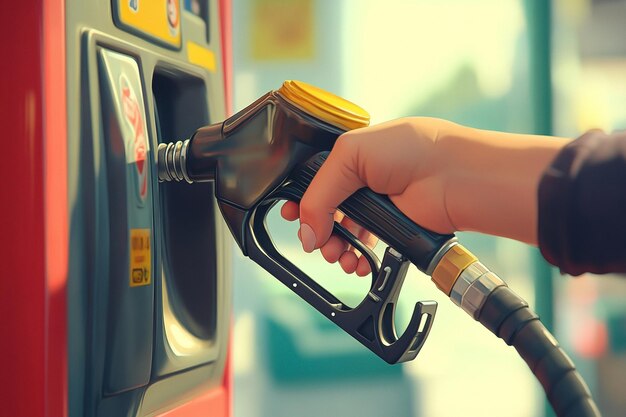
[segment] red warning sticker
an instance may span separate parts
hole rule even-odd
[[[138,196],[143,203],[147,196],[148,189],[147,162],[147,144],[144,115],[136,95],[126,76],[123,73],[120,77],[119,84],[121,101],[124,117],[132,132],[130,156],[127,149],[127,158],[132,157],[131,162],[135,163],[137,176]]]

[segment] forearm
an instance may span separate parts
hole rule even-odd
[[[571,140],[563,138],[496,132],[476,129],[450,124],[441,130],[437,145],[441,153],[445,155],[445,204],[451,222],[457,230],[478,232],[506,237],[533,244],[537,244],[537,188],[542,175],[557,154]]]

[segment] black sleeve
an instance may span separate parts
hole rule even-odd
[[[558,266],[564,273],[579,275],[586,272],[597,273],[626,273],[626,131],[608,135],[600,131],[595,130],[588,132],[564,148],[543,175],[538,188],[538,244],[543,255],[551,264]]]

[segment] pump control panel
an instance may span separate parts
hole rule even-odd
[[[115,0],[109,2],[66,0],[66,23],[69,223],[68,332],[68,415],[77,416],[189,415],[189,403],[211,415],[223,417],[229,413],[229,388],[226,384],[230,304],[230,240],[222,218],[217,214],[212,184],[194,188],[158,187],[154,152],[160,142],[187,136],[200,126],[226,118],[226,106],[220,19],[222,1],[200,1],[199,15],[176,0],[142,2]]]

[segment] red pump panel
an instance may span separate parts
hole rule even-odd
[[[0,175],[7,180],[0,189],[0,246],[2,261],[0,284],[0,315],[2,338],[0,345],[0,378],[1,414],[13,416],[61,416],[66,414],[67,388],[66,355],[66,319],[65,286],[67,274],[67,198],[65,104],[64,4],[62,0],[33,0],[12,3],[10,19],[6,19],[0,32],[5,40],[2,47],[3,63],[0,67],[1,97],[0,123],[3,127],[3,151],[6,157],[0,167]]]
[[[67,316],[68,238],[67,153],[66,78],[65,29],[65,0],[46,0],[44,4],[44,98],[44,144],[45,148],[44,167],[45,260],[46,264],[46,344],[44,348],[46,357],[46,410],[48,416],[67,416],[68,387],[67,362]]]
[[[226,109],[229,116],[232,112],[232,41],[232,0],[220,0],[219,4],[220,8],[220,14],[221,32],[222,36],[221,41],[222,57],[225,89]]]
[[[65,25],[65,2],[61,0],[28,0],[12,3],[10,18],[1,26],[3,64],[0,68],[0,122],[3,127],[2,151],[5,157],[0,165],[0,174],[5,181],[0,190],[0,248],[1,252],[0,281],[0,377],[0,414],[14,416],[67,416],[68,381],[67,370],[67,282],[68,260],[67,131]],[[199,395],[195,400],[167,412],[167,416],[194,416],[200,413],[220,417],[232,415],[230,366],[226,366],[222,387]],[[227,107],[230,112],[230,0],[220,0]]]
[[[2,47],[4,59],[0,68],[1,92],[0,122],[3,127],[2,147],[6,157],[0,167],[0,174],[5,179],[0,190],[0,247],[2,251],[2,260],[0,284],[0,329],[2,336],[0,355],[2,377],[0,383],[0,402],[4,416],[45,415],[45,353],[43,349],[45,338],[45,278],[43,198],[43,118],[42,114],[43,86],[40,70],[43,64],[43,29],[41,23],[43,12],[40,1],[24,1],[14,5],[11,19],[1,26],[2,39],[20,39],[20,42],[4,42]]]

